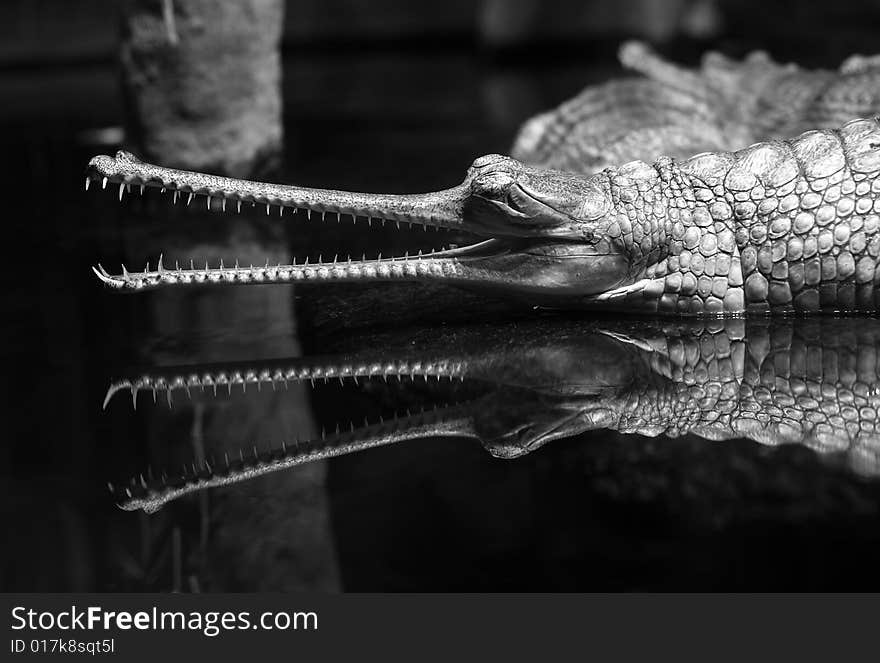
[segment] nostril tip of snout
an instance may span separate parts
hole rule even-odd
[[[141,162],[133,153],[123,150],[117,150],[115,157],[116,161],[135,162]]]
[[[90,159],[87,167],[89,171],[106,176],[111,174],[115,168],[116,162],[114,158],[107,155],[98,155]]]

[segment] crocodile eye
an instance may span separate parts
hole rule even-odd
[[[514,182],[514,179],[511,174],[503,171],[494,171],[480,176],[474,183],[474,187],[477,193],[485,197],[494,198],[501,198],[505,197],[505,193]]]
[[[477,158],[473,162],[471,167],[479,169],[495,164],[502,164],[511,160],[510,158],[503,155],[495,154],[488,154]]]

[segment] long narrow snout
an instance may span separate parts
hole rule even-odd
[[[373,194],[249,181],[149,164],[122,150],[114,156],[101,155],[92,158],[87,167],[86,188],[93,182],[118,185],[120,200],[127,191],[153,188],[172,195],[173,203],[183,198],[188,205],[199,196],[210,210],[226,210],[230,204],[239,211],[243,203],[264,206],[268,215],[275,209],[281,216],[286,209],[310,220],[316,215],[338,220],[344,215],[370,227],[388,222],[438,230],[452,230],[449,243],[399,255],[370,258],[335,254],[332,261],[321,258],[271,265],[211,265],[202,261],[167,266],[160,257],[155,270],[130,271],[123,266],[120,273],[112,274],[99,265],[92,269],[100,280],[111,289],[121,292],[140,292],[163,287],[349,281],[432,281],[516,294],[530,303],[556,305],[565,298],[589,296],[617,285],[628,275],[628,260],[608,247],[592,245],[570,229],[559,235],[568,213],[555,212],[542,203],[528,213],[510,207],[512,184],[524,175],[525,166],[507,157],[478,158],[460,185],[426,194]],[[559,173],[559,183],[549,175],[527,175],[532,178],[551,179],[542,188],[561,198],[553,186],[570,181],[570,176]]]
[[[92,179],[105,187],[111,182],[120,186],[120,197],[125,187],[152,187],[172,192],[175,202],[182,195],[190,202],[195,196],[207,197],[209,208],[212,200],[219,200],[224,210],[229,203],[239,206],[244,203],[266,206],[267,214],[275,207],[282,213],[286,209],[322,214],[335,214],[448,228],[462,228],[462,206],[468,189],[463,185],[431,193],[417,194],[376,194],[312,188],[252,181],[163,167],[141,161],[131,153],[120,151],[114,156],[100,155],[91,159],[87,168],[86,187]]]

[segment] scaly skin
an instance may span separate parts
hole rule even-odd
[[[619,50],[620,63],[642,76],[621,79],[590,87],[553,110],[530,119],[522,127],[510,155],[531,165],[586,174],[633,160],[653,161],[660,155],[683,159],[702,151],[731,151],[758,141],[789,138],[812,129],[833,129],[856,117],[868,117],[880,110],[880,68],[877,57],[851,56],[836,70],[804,70],[793,64],[778,64],[763,52],[753,52],[740,63],[715,52],[706,53],[699,69],[687,69],[666,61],[641,42],[628,42]]]
[[[667,64],[640,42],[629,42],[620,49],[619,57],[623,65],[639,72],[645,76],[614,79],[598,85],[592,85],[554,109],[532,117],[523,124],[511,149],[511,156],[530,165],[588,175],[609,167],[636,160],[651,162],[663,154],[681,160],[699,152],[732,150],[770,136],[755,138],[752,131],[723,121],[718,97],[708,94],[705,79],[696,72]]]
[[[665,235],[647,245],[654,252],[660,246],[666,255],[644,260],[643,279],[599,298],[622,297],[633,306],[662,313],[870,311],[876,310],[875,271],[880,253],[879,216],[880,125],[874,120],[857,120],[844,125],[839,131],[811,131],[792,141],[757,144],[733,154],[700,154],[677,167],[670,161],[659,161],[652,170],[639,165],[634,175],[624,173],[617,198],[631,197],[624,218],[644,217],[643,228]],[[660,195],[667,200],[665,209],[653,206]],[[613,237],[623,232],[613,225],[606,230]],[[611,176],[612,187],[621,172]],[[632,193],[633,181],[639,194]]]
[[[191,367],[139,374],[112,384],[106,401],[123,388],[159,392],[212,390],[250,385],[281,386],[291,381],[409,379],[478,381],[490,390],[475,401],[329,434],[317,440],[288,445],[268,451],[248,450],[170,478],[137,480],[114,491],[123,508],[153,511],[182,495],[251,478],[307,462],[392,443],[450,436],[475,438],[495,456],[509,459],[529,453],[549,442],[599,428],[651,436],[694,434],[714,441],[746,437],[764,444],[801,443],[821,453],[843,454],[854,468],[865,474],[880,474],[880,321],[869,319],[823,319],[799,321],[732,320],[667,324],[538,321],[531,323],[422,332],[414,342],[411,332],[366,339],[367,350],[318,359],[298,359],[276,364]]]
[[[95,272],[111,289],[129,291],[187,285],[353,280],[428,280],[489,289],[550,307],[595,308],[667,315],[716,315],[767,312],[876,311],[875,270],[880,249],[880,180],[880,125],[876,119],[853,120],[838,130],[809,131],[792,140],[756,144],[741,151],[699,154],[680,164],[665,156],[652,165],[637,161],[590,176],[530,167],[509,157],[490,155],[475,160],[462,185],[434,193],[404,196],[361,194],[246,182],[144,164],[126,153],[91,160],[88,177],[125,184],[153,186],[205,195],[225,201],[252,201],[282,210],[290,207],[467,231],[483,241],[470,246],[426,256],[259,267],[164,269],[112,276],[100,268]]]

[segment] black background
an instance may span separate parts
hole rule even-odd
[[[712,443],[694,438],[650,440],[599,432],[559,442],[515,462],[497,461],[468,441],[429,442],[384,449],[332,461],[317,488],[328,517],[316,523],[308,496],[285,493],[301,479],[297,473],[175,505],[154,517],[118,511],[104,485],[185,454],[192,424],[186,407],[169,412],[144,400],[135,414],[121,398],[100,409],[108,381],[131,365],[272,358],[297,351],[329,352],[341,342],[329,308],[357,306],[359,292],[322,293],[239,289],[233,300],[221,291],[117,297],[101,289],[89,268],[99,260],[109,267],[132,255],[142,262],[171,247],[231,247],[281,241],[298,255],[347,241],[374,249],[395,238],[288,226],[248,213],[241,219],[175,209],[157,198],[116,203],[113,195],[82,191],[84,166],[93,153],[111,153],[123,113],[115,60],[116,25],[111,2],[20,1],[5,6],[0,53],[0,180],[3,188],[2,389],[2,514],[7,534],[0,569],[0,589],[11,591],[199,591],[295,589],[366,591],[785,589],[877,589],[879,486],[799,448],[768,449],[751,442]],[[573,95],[585,85],[622,73],[614,56],[622,38],[651,38],[663,54],[690,65],[710,47],[735,57],[761,47],[780,60],[833,69],[849,54],[876,51],[877,3],[709,2],[709,24],[655,18],[684,14],[690,3],[545,2],[517,33],[494,32],[475,4],[382,2],[366,13],[344,0],[328,3],[288,3],[284,47],[285,163],[273,180],[373,191],[426,191],[457,183],[474,156],[507,150],[522,120]],[[297,424],[363,417],[377,406],[359,393],[327,387],[288,402],[241,399],[231,404],[243,425],[272,415]],[[426,297],[418,289],[399,294],[416,310]]]

